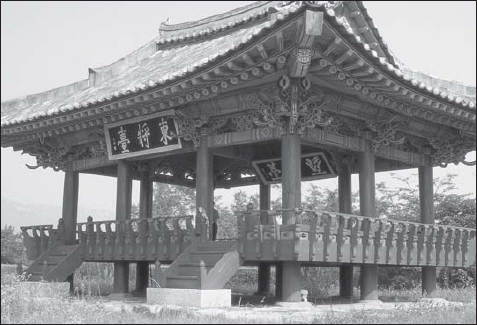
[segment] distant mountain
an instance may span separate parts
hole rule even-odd
[[[21,203],[5,197],[1,195],[1,224],[2,230],[7,225],[14,227],[16,232],[20,231],[20,226],[43,225],[53,224],[56,227],[58,220],[61,216],[62,212],[62,208],[58,206],[41,205],[35,204]],[[86,221],[87,216],[91,215],[96,221],[105,220],[115,220],[115,214],[113,211],[94,209],[79,207],[78,216],[78,220],[82,222]]]

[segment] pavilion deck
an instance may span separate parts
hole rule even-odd
[[[432,225],[386,219],[378,219],[338,213],[296,210],[254,211],[236,212],[238,229],[237,250],[245,264],[273,263],[287,261],[295,261],[318,266],[335,266],[351,264],[373,264],[383,266],[426,266],[469,267],[476,263],[476,233],[475,229],[438,225]],[[171,263],[177,259],[202,231],[194,228],[191,216],[176,218],[135,219],[116,221],[93,221],[77,224],[77,241],[81,248],[82,261],[99,262],[114,262],[118,261],[139,262],[145,261],[154,262]],[[61,241],[60,232],[51,225],[22,227],[23,238],[29,260],[36,260],[50,247]],[[294,213],[296,224],[282,225],[279,222],[281,214]],[[203,221],[201,229],[208,229],[208,225]]]

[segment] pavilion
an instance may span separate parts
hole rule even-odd
[[[341,296],[348,297],[353,295],[353,267],[361,267],[361,300],[378,300],[378,266],[422,266],[423,291],[431,296],[436,290],[436,266],[465,267],[475,264],[475,230],[436,225],[433,198],[433,167],[461,163],[474,166],[475,162],[466,162],[466,154],[476,150],[476,88],[436,78],[407,68],[389,50],[362,1],[259,1],[245,7],[197,21],[172,25],[162,24],[157,38],[125,57],[107,66],[89,69],[89,78],[70,85],[1,103],[1,145],[36,157],[37,165],[28,168],[52,168],[65,173],[62,219],[56,229],[50,225],[22,228],[29,258],[35,261],[28,271],[32,280],[70,281],[75,270],[83,261],[114,262],[114,291],[118,294],[128,294],[129,263],[137,263],[137,290],[144,291],[149,282],[149,264],[158,261],[172,265],[158,279],[162,287],[203,290],[221,289],[241,265],[259,265],[260,292],[268,291],[269,265],[277,267],[277,299],[286,302],[301,302],[300,266],[340,267]],[[421,210],[414,222],[375,219],[375,172],[418,168]],[[260,185],[260,206],[237,213],[238,230],[237,241],[209,241],[215,188],[232,188],[246,185]],[[116,220],[77,222],[79,172],[117,177]],[[163,216],[152,218],[152,185],[154,181],[196,188],[196,216]],[[304,211],[301,207],[301,181],[321,179],[337,176],[339,184],[339,212]],[[131,180],[140,180],[140,220],[131,220]],[[359,173],[360,216],[351,215],[351,174]],[[282,183],[283,210],[270,211],[270,184]]]

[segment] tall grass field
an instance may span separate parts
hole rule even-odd
[[[85,263],[75,274],[75,295],[71,297],[57,292],[52,292],[46,297],[39,293],[33,293],[20,285],[15,266],[1,266],[1,324],[29,323],[33,324],[48,323],[72,324],[82,323],[109,324],[113,323],[120,324],[209,324],[300,323],[300,317],[294,318],[291,313],[285,317],[271,317],[269,322],[264,318],[254,318],[238,316],[232,318],[225,313],[205,314],[189,309],[162,308],[157,314],[141,308],[113,311],[105,307],[106,296],[111,293],[112,283],[112,264]],[[420,290],[389,290],[380,292],[380,299],[387,302],[397,302],[401,301],[414,302],[407,308],[398,307],[390,310],[379,310],[336,312],[314,312],[308,323],[315,324],[471,324],[476,324],[475,288],[439,290],[438,297],[459,303],[446,306],[434,306],[420,303],[421,295]],[[238,272],[228,285],[235,293],[251,294],[256,290],[257,272],[252,268],[244,268]],[[317,296],[325,295],[325,290],[330,290],[331,294],[336,294],[337,288],[334,281],[320,285],[304,281]],[[130,289],[135,287],[135,267],[130,268]],[[316,271],[325,273],[317,275],[326,276],[326,271]],[[244,310],[251,307],[244,306]]]

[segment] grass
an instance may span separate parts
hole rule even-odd
[[[476,312],[475,305],[469,305],[454,307],[441,307],[437,308],[433,307],[427,307],[416,304],[416,308],[406,309],[399,309],[380,311],[354,311],[347,313],[328,313],[324,315],[318,316],[313,320],[313,324],[475,324],[476,320]]]
[[[34,324],[43,323],[85,323],[106,324],[110,323],[125,324],[206,324],[263,323],[263,318],[256,319],[239,316],[229,317],[226,313],[210,314],[197,313],[189,309],[179,309],[161,308],[159,312],[154,314],[143,308],[138,307],[132,311],[121,311],[113,312],[106,308],[102,298],[92,296],[94,286],[107,288],[109,284],[105,280],[109,275],[109,270],[86,263],[76,276],[78,283],[83,286],[84,295],[79,295],[73,298],[63,296],[59,293],[53,293],[47,297],[42,297],[40,293],[32,293],[20,284],[14,266],[2,266],[1,291],[1,324],[7,324],[30,323]],[[451,301],[466,303],[447,307],[434,307],[417,302],[422,297],[419,290],[397,291],[380,291],[381,300],[388,301],[417,301],[408,308],[399,307],[391,310],[372,311],[328,312],[317,313],[312,315],[310,323],[317,324],[444,324],[452,323],[459,324],[476,324],[476,311],[475,304],[469,304],[470,300],[475,300],[475,288],[455,290],[438,290],[438,297]],[[299,321],[291,315],[287,315],[280,323],[292,323]],[[240,281],[251,276],[246,270],[246,274],[238,275]],[[272,318],[269,323],[276,323],[276,318]],[[249,289],[255,288],[252,284]]]

